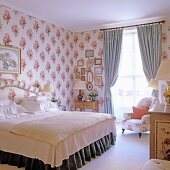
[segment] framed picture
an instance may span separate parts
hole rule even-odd
[[[78,61],[77,59],[77,66],[80,67],[84,66],[84,60],[83,59],[79,59]]]
[[[88,82],[86,86],[89,91],[90,91],[94,88],[93,87],[92,83]]]
[[[76,72],[75,75],[76,78],[80,78],[80,72]]]
[[[94,67],[94,74],[97,75],[102,74],[103,70],[103,67]]]
[[[85,76],[81,76],[81,80],[84,81],[85,81]]]
[[[81,68],[81,75],[85,75],[85,68]]]
[[[89,68],[93,67],[93,59],[88,59],[86,63],[87,68]]]
[[[89,71],[87,73],[87,82],[93,82],[93,73],[91,69],[89,69]]]
[[[94,50],[86,50],[85,53],[85,57],[94,57]]]
[[[94,78],[95,86],[102,86],[102,76],[95,76]]]
[[[21,49],[16,47],[10,46],[4,46],[0,45],[0,74],[20,74],[21,72]]]
[[[102,65],[102,58],[95,58],[94,60],[94,64],[97,65]]]

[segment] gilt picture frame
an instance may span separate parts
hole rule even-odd
[[[89,58],[90,57],[94,57],[94,50],[86,50],[85,53],[85,57]]]
[[[94,64],[97,65],[102,65],[102,58],[95,58],[94,60]]]
[[[85,68],[81,68],[81,75],[85,75]]]
[[[11,46],[6,46],[0,45],[0,74],[20,74],[21,72],[21,49],[17,47]]]
[[[99,66],[100,67],[94,67],[94,73],[95,75],[99,75],[102,74],[103,70],[103,67]]]
[[[77,66],[80,67],[84,66],[84,60],[83,59],[79,59],[78,61],[77,59]]]
[[[102,86],[102,76],[95,76],[94,78],[95,86]]]

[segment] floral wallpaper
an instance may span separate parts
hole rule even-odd
[[[10,9],[0,5],[0,45],[9,44],[21,48],[22,52],[21,63],[21,74],[1,75],[1,76],[19,80],[20,81],[32,85],[37,81],[43,87],[47,83],[51,84],[54,88],[55,92],[53,95],[61,102],[61,104],[66,106],[67,110],[73,109],[73,83],[74,75],[73,71],[74,67],[74,59],[73,55],[75,50],[74,50],[73,33],[43,21],[16,11]],[[11,87],[8,97],[12,96],[15,97],[15,92]]]
[[[162,60],[169,58],[170,60],[170,18],[168,19],[167,19],[165,23],[164,22],[162,29],[163,27],[162,32],[162,57],[161,55]]]
[[[76,98],[78,91],[74,90],[74,79],[78,76],[88,84],[88,77],[89,63],[91,64],[90,69],[92,76],[91,80],[92,90],[85,89],[84,94],[86,96],[95,89],[98,93],[97,99],[99,100],[99,111],[104,113],[104,86],[105,82],[104,77],[104,69],[103,46],[103,33],[98,30],[77,33],[73,33],[69,31],[33,17],[10,9],[0,5],[0,44],[3,45],[6,43],[22,48],[21,74],[17,75],[13,74],[9,75],[4,74],[0,76],[13,78],[31,85],[38,81],[42,88],[44,84],[48,83],[53,85],[55,92],[53,95],[65,106],[67,110],[73,110],[74,100]],[[162,45],[162,53],[161,58],[163,59],[170,58],[170,18],[163,24]],[[94,57],[85,57],[86,50],[94,50]],[[11,96],[11,94],[15,97],[15,92],[12,88],[8,95]],[[79,61],[83,61],[83,65],[78,65]],[[99,63],[95,62],[99,60]]]
[[[102,32],[98,30],[94,30],[96,31],[91,31],[78,33],[74,33],[73,38],[74,43],[75,47],[74,55],[75,63],[74,70],[74,74],[81,78],[82,79],[86,81],[86,85],[88,85],[88,74],[87,76],[89,69],[92,73],[92,77],[90,81],[90,84],[92,84],[92,90],[90,90],[86,89],[84,93],[88,98],[88,96],[91,92],[95,90],[98,93],[97,100],[99,100],[99,108],[100,112],[104,112],[104,68],[103,49],[103,32]],[[94,56],[92,57],[86,57],[86,50],[94,50]],[[82,59],[83,63],[80,67],[79,63]],[[98,79],[101,79],[100,83],[98,83]]]
[[[167,19],[163,25],[162,23],[162,51],[161,60],[170,59],[170,17],[167,17]],[[165,103],[164,96],[163,98],[163,93],[166,91],[167,85],[165,81],[159,81],[159,99],[161,103]]]
[[[16,11],[15,11],[3,6],[0,6],[0,44],[4,45],[5,43],[11,45],[18,47],[22,49],[21,70],[21,74],[1,75],[1,76],[9,78],[16,79],[22,82],[26,82],[27,84],[34,85],[38,81],[42,88],[44,84],[48,83],[52,85],[55,90],[54,96],[60,101],[62,105],[65,105],[67,110],[72,110],[74,106],[73,100],[76,98],[78,92],[73,87],[74,83],[74,79],[77,72],[81,72],[81,68],[87,68],[86,64],[88,59],[85,56],[85,50],[94,50],[93,64],[91,68],[90,68],[93,74],[91,85],[92,83],[94,91],[95,89],[98,93],[99,107],[99,111],[102,112],[104,111],[103,105],[104,101],[104,81],[103,50],[103,33],[98,30],[97,31],[93,31],[78,33],[73,33],[46,22]],[[77,63],[79,59],[84,59],[84,67],[78,67]],[[14,98],[16,95],[14,90],[10,89],[8,96]],[[100,68],[100,74],[95,75],[94,73],[95,67]],[[95,85],[95,77],[101,79],[100,85]],[[100,59],[100,65],[95,65],[95,58]],[[85,90],[83,95],[87,96],[92,91]],[[87,73],[85,70],[84,77],[86,82]]]

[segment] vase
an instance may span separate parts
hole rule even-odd
[[[97,97],[92,97],[92,101],[95,101],[95,98]]]

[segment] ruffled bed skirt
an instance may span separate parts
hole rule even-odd
[[[111,133],[110,134],[93,143],[86,147],[80,150],[74,154],[69,157],[69,159],[63,160],[62,165],[58,167],[53,167],[53,168],[49,165],[48,164],[44,164],[41,160],[30,158],[20,155],[6,152],[2,151],[0,151],[0,163],[3,164],[7,164],[11,165],[16,166],[19,168],[21,167],[25,167],[25,170],[76,170],[84,165],[85,165],[86,161],[91,161],[91,159],[97,157],[95,156],[100,156],[103,152],[107,151],[111,146],[115,144],[116,137]]]

